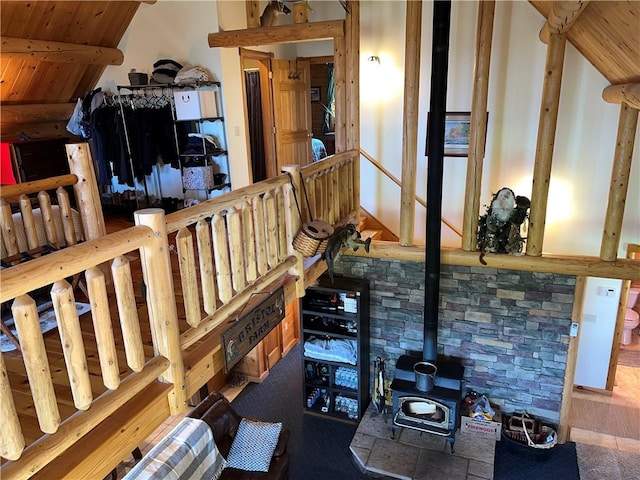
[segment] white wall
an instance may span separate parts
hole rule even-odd
[[[600,96],[608,82],[569,44],[566,55],[544,244],[545,253],[599,255],[620,106],[605,103]],[[530,196],[546,49],[537,36],[545,20],[528,2],[496,2],[488,107],[489,118],[481,200],[483,205],[489,203],[492,193],[504,186],[512,187],[516,194]],[[213,31],[245,28],[244,1],[160,1],[152,5],[142,4],[120,46],[125,55],[125,65],[107,68],[99,85],[105,87],[128,83],[126,75],[131,68],[151,73],[153,61],[166,57],[205,66],[222,82],[229,154],[234,189],[249,182],[240,65],[236,48],[208,48],[207,35]],[[401,176],[405,25],[405,2],[401,0],[362,0],[361,5],[361,146],[397,177]],[[470,110],[477,8],[476,1],[453,1],[452,9],[447,110],[466,111]],[[399,230],[399,189],[362,160],[362,205],[395,231]],[[423,5],[417,186],[417,194],[426,199],[426,160],[424,153],[430,81],[432,2],[425,1]],[[443,193],[443,215],[460,227],[462,220],[467,158],[445,158]],[[627,243],[640,243],[640,148],[635,148],[618,257],[625,257]],[[331,42],[310,42],[259,49],[275,51],[278,59],[331,54]],[[344,18],[339,2],[315,0],[309,4],[316,12],[309,12],[310,21]],[[417,204],[416,212],[415,243],[424,243],[424,209]],[[443,225],[443,244],[460,245],[460,239]],[[370,55],[380,56],[381,66],[372,72],[365,59]],[[284,24],[292,21],[290,17],[279,20]]]
[[[599,255],[617,130],[619,106],[605,103],[600,94],[609,83],[569,44],[566,55],[544,243],[545,253]],[[496,2],[488,104],[489,118],[481,197],[483,214],[493,192],[508,185],[518,194],[530,197],[546,48],[537,37],[544,20],[528,2]],[[378,55],[381,59],[381,75],[374,76],[361,75],[361,147],[399,178],[401,169],[402,107],[403,101],[402,78],[397,89],[395,79],[402,76],[404,60],[404,2],[375,1],[361,3],[361,56]],[[448,111],[470,111],[477,8],[476,2],[454,1],[452,5],[447,106]],[[417,187],[417,195],[426,198],[426,160],[424,153],[430,82],[432,2],[424,2],[423,7]],[[363,165],[362,205],[394,229],[398,224],[397,210],[391,211],[390,205],[399,205],[399,189],[383,179],[365,161]],[[443,189],[443,215],[460,227],[462,222],[466,169],[466,158],[445,158]],[[624,258],[627,244],[640,242],[640,148],[635,148],[623,228],[618,256]],[[424,243],[424,210],[419,204],[416,208],[415,243]],[[460,239],[443,225],[443,244],[460,246]],[[366,87],[370,83],[379,84],[381,98],[376,98]]]

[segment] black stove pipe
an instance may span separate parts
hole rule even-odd
[[[432,60],[430,113],[428,129],[428,150],[426,228],[426,247],[424,325],[423,360],[433,362],[437,360],[437,343],[440,269],[442,192],[445,123],[450,25],[451,0],[442,1],[438,0],[434,2],[432,44]]]

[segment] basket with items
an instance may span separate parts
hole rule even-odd
[[[523,451],[537,451],[540,458],[545,458],[548,454],[557,444],[557,434],[555,429],[536,420],[525,412],[521,415],[515,414],[503,417],[503,425],[502,432],[503,438],[513,447],[517,450]]]

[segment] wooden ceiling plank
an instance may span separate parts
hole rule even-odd
[[[344,21],[339,20],[315,22],[303,24],[298,24],[235,30],[208,34],[208,43],[210,47],[245,47],[286,43],[291,43],[316,40],[329,39],[344,35]]]
[[[43,61],[63,63],[78,63],[112,65],[122,65],[124,58],[123,54],[119,49],[87,45],[81,45],[69,43],[24,39],[12,37],[0,37],[1,44],[0,57],[6,57],[10,58],[21,57],[33,58],[39,61]]]

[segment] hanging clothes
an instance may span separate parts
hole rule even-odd
[[[183,147],[188,141],[186,128],[178,122],[174,125],[171,104],[167,96],[155,96],[118,95],[108,97],[104,104],[91,114],[91,134],[94,142],[96,161],[98,165],[98,180],[101,185],[110,185],[112,178],[116,178],[118,183],[134,187],[134,179],[142,183],[147,175],[151,175],[154,167],[160,160],[176,169],[180,168],[178,146]]]

